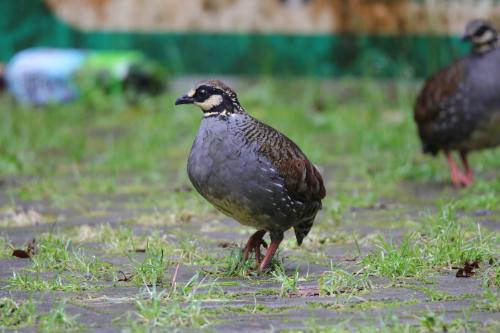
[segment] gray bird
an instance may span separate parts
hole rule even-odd
[[[414,118],[416,122],[424,153],[430,153],[435,155],[442,150],[447,158],[453,184],[458,187],[471,185],[474,181],[472,169],[468,163],[467,154],[471,151],[494,147],[500,144],[500,51],[497,30],[484,20],[473,20],[467,24],[463,39],[472,42],[472,49],[469,55],[454,62],[433,75],[427,80],[416,101],[414,112]],[[465,173],[458,167],[451,155],[451,151],[458,151],[465,169]]]
[[[310,230],[318,210],[322,207],[321,200],[326,196],[322,176],[297,145],[280,132],[250,116],[239,103],[236,93],[219,80],[201,81],[185,95],[177,99],[176,104],[194,104],[200,107],[203,112],[203,119],[189,156],[187,168],[189,177],[193,185],[200,194],[220,211],[241,223],[258,230],[249,238],[243,253],[243,260],[247,260],[250,253],[254,250],[259,272],[267,267],[284,236],[284,232],[293,227],[299,246]],[[262,261],[260,255],[260,246],[266,244],[262,239],[266,232],[270,233],[271,242]]]

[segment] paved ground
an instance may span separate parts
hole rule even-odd
[[[469,278],[456,278],[457,269],[437,269],[425,277],[392,279],[374,274],[369,275],[370,287],[349,288],[356,282],[349,282],[331,296],[320,288],[320,280],[329,274],[332,262],[355,278],[363,267],[362,258],[376,250],[374,239],[378,233],[397,242],[438,211],[437,202],[461,196],[447,184],[411,183],[401,184],[394,192],[371,203],[338,211],[330,201],[318,218],[312,233],[301,248],[297,247],[290,232],[280,253],[285,269],[285,274],[256,276],[252,273],[229,272],[229,263],[251,232],[203,204],[199,214],[189,215],[189,207],[173,208],[166,204],[142,205],[145,193],[126,194],[119,192],[86,196],[86,200],[68,201],[61,205],[42,200],[34,201],[23,200],[13,194],[20,187],[33,185],[34,179],[8,178],[0,186],[0,203],[3,220],[16,221],[1,227],[0,235],[16,248],[24,248],[33,238],[43,240],[50,236],[72,240],[67,249],[70,253],[81,250],[87,258],[95,257],[109,264],[102,274],[87,275],[79,269],[47,267],[36,272],[32,259],[10,258],[6,249],[0,263],[0,297],[8,297],[21,304],[31,296],[37,307],[37,316],[53,311],[57,304],[63,304],[66,314],[78,323],[73,329],[103,332],[122,330],[142,331],[153,326],[174,326],[182,330],[196,330],[201,327],[211,331],[240,332],[295,330],[332,330],[399,331],[410,328],[417,331],[474,330],[494,331],[499,328],[498,288],[484,286],[484,277],[480,274],[490,266],[482,262],[477,274]],[[161,304],[171,312],[149,316],[141,311],[138,301],[150,306],[152,286],[133,279],[149,255],[142,250],[149,248],[148,240],[165,248],[164,275],[157,288],[166,292],[160,295]],[[460,211],[462,219],[495,233],[500,230],[500,211],[496,210]],[[29,283],[23,286],[11,282],[13,274],[38,275],[36,279],[54,282],[58,275],[63,281],[56,287],[37,287]],[[187,184],[179,188],[161,186],[155,195],[168,197],[174,193],[184,198],[197,197]],[[27,326],[20,325],[19,331],[32,331],[39,327],[36,319]],[[179,291],[175,296],[168,296],[173,279]],[[497,295],[488,301],[487,290]],[[72,327],[56,326],[63,331]],[[330,193],[337,193],[329,183]],[[175,302],[181,308],[171,309]],[[170,323],[161,323],[162,317]],[[112,231],[123,232],[125,237]]]

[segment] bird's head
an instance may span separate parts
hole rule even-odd
[[[482,53],[486,52],[495,47],[496,42],[497,44],[498,37],[496,29],[488,22],[480,19],[476,19],[469,22],[466,26],[464,34],[462,36],[462,40],[466,41],[470,41],[473,45],[473,49],[475,52]]]
[[[194,104],[200,107],[203,112],[205,117],[216,116],[216,115],[225,114],[243,113],[244,111],[240,104],[234,91],[222,82],[218,80],[210,80],[206,81],[202,81],[198,83],[189,91],[184,95],[180,97],[176,100],[175,105],[186,104]]]

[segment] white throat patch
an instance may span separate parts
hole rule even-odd
[[[480,36],[478,37],[473,37],[473,42],[479,44],[487,43],[493,41],[495,37],[495,34],[490,30],[488,30]]]
[[[228,116],[232,116],[232,113],[230,113],[226,110],[221,111],[223,112],[205,112],[204,114],[204,118],[207,118],[215,115]]]
[[[198,105],[202,110],[207,111],[213,108],[218,106],[222,103],[223,99],[221,95],[212,95],[206,100],[202,102],[195,102],[194,104]]]

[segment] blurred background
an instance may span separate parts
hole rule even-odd
[[[16,1],[2,1],[0,60],[7,63],[19,50],[32,47],[80,48],[93,50],[138,51],[161,64],[173,75],[198,74],[236,74],[257,75],[262,74],[303,75],[329,78],[350,75],[371,75],[379,77],[424,76],[468,50],[468,46],[460,43],[459,38],[467,21],[476,18],[485,18],[494,22],[500,18],[500,0],[455,0],[451,1],[417,0],[388,0],[384,1],[362,0],[281,0],[259,1],[231,0],[193,0],[180,2],[173,0],[151,0],[146,3],[138,0],[20,0]]]
[[[459,41],[466,21],[476,18],[488,19],[494,22],[500,18],[500,0],[457,0],[453,1],[403,0],[374,1],[370,0],[282,0],[260,1],[228,0],[192,0],[180,3],[174,0],[152,0],[147,3],[137,0],[20,0],[2,2],[0,28],[2,35],[0,42],[0,62],[11,65],[5,70],[9,88],[19,99],[41,104],[50,99],[70,100],[88,84],[95,84],[108,91],[121,88],[128,93],[140,91],[156,94],[168,83],[168,79],[188,75],[234,75],[255,76],[262,75],[297,76],[332,79],[346,77],[405,78],[423,78],[468,51],[469,46]],[[41,50],[20,51],[33,48],[53,48]],[[84,71],[86,75],[74,75]]]

